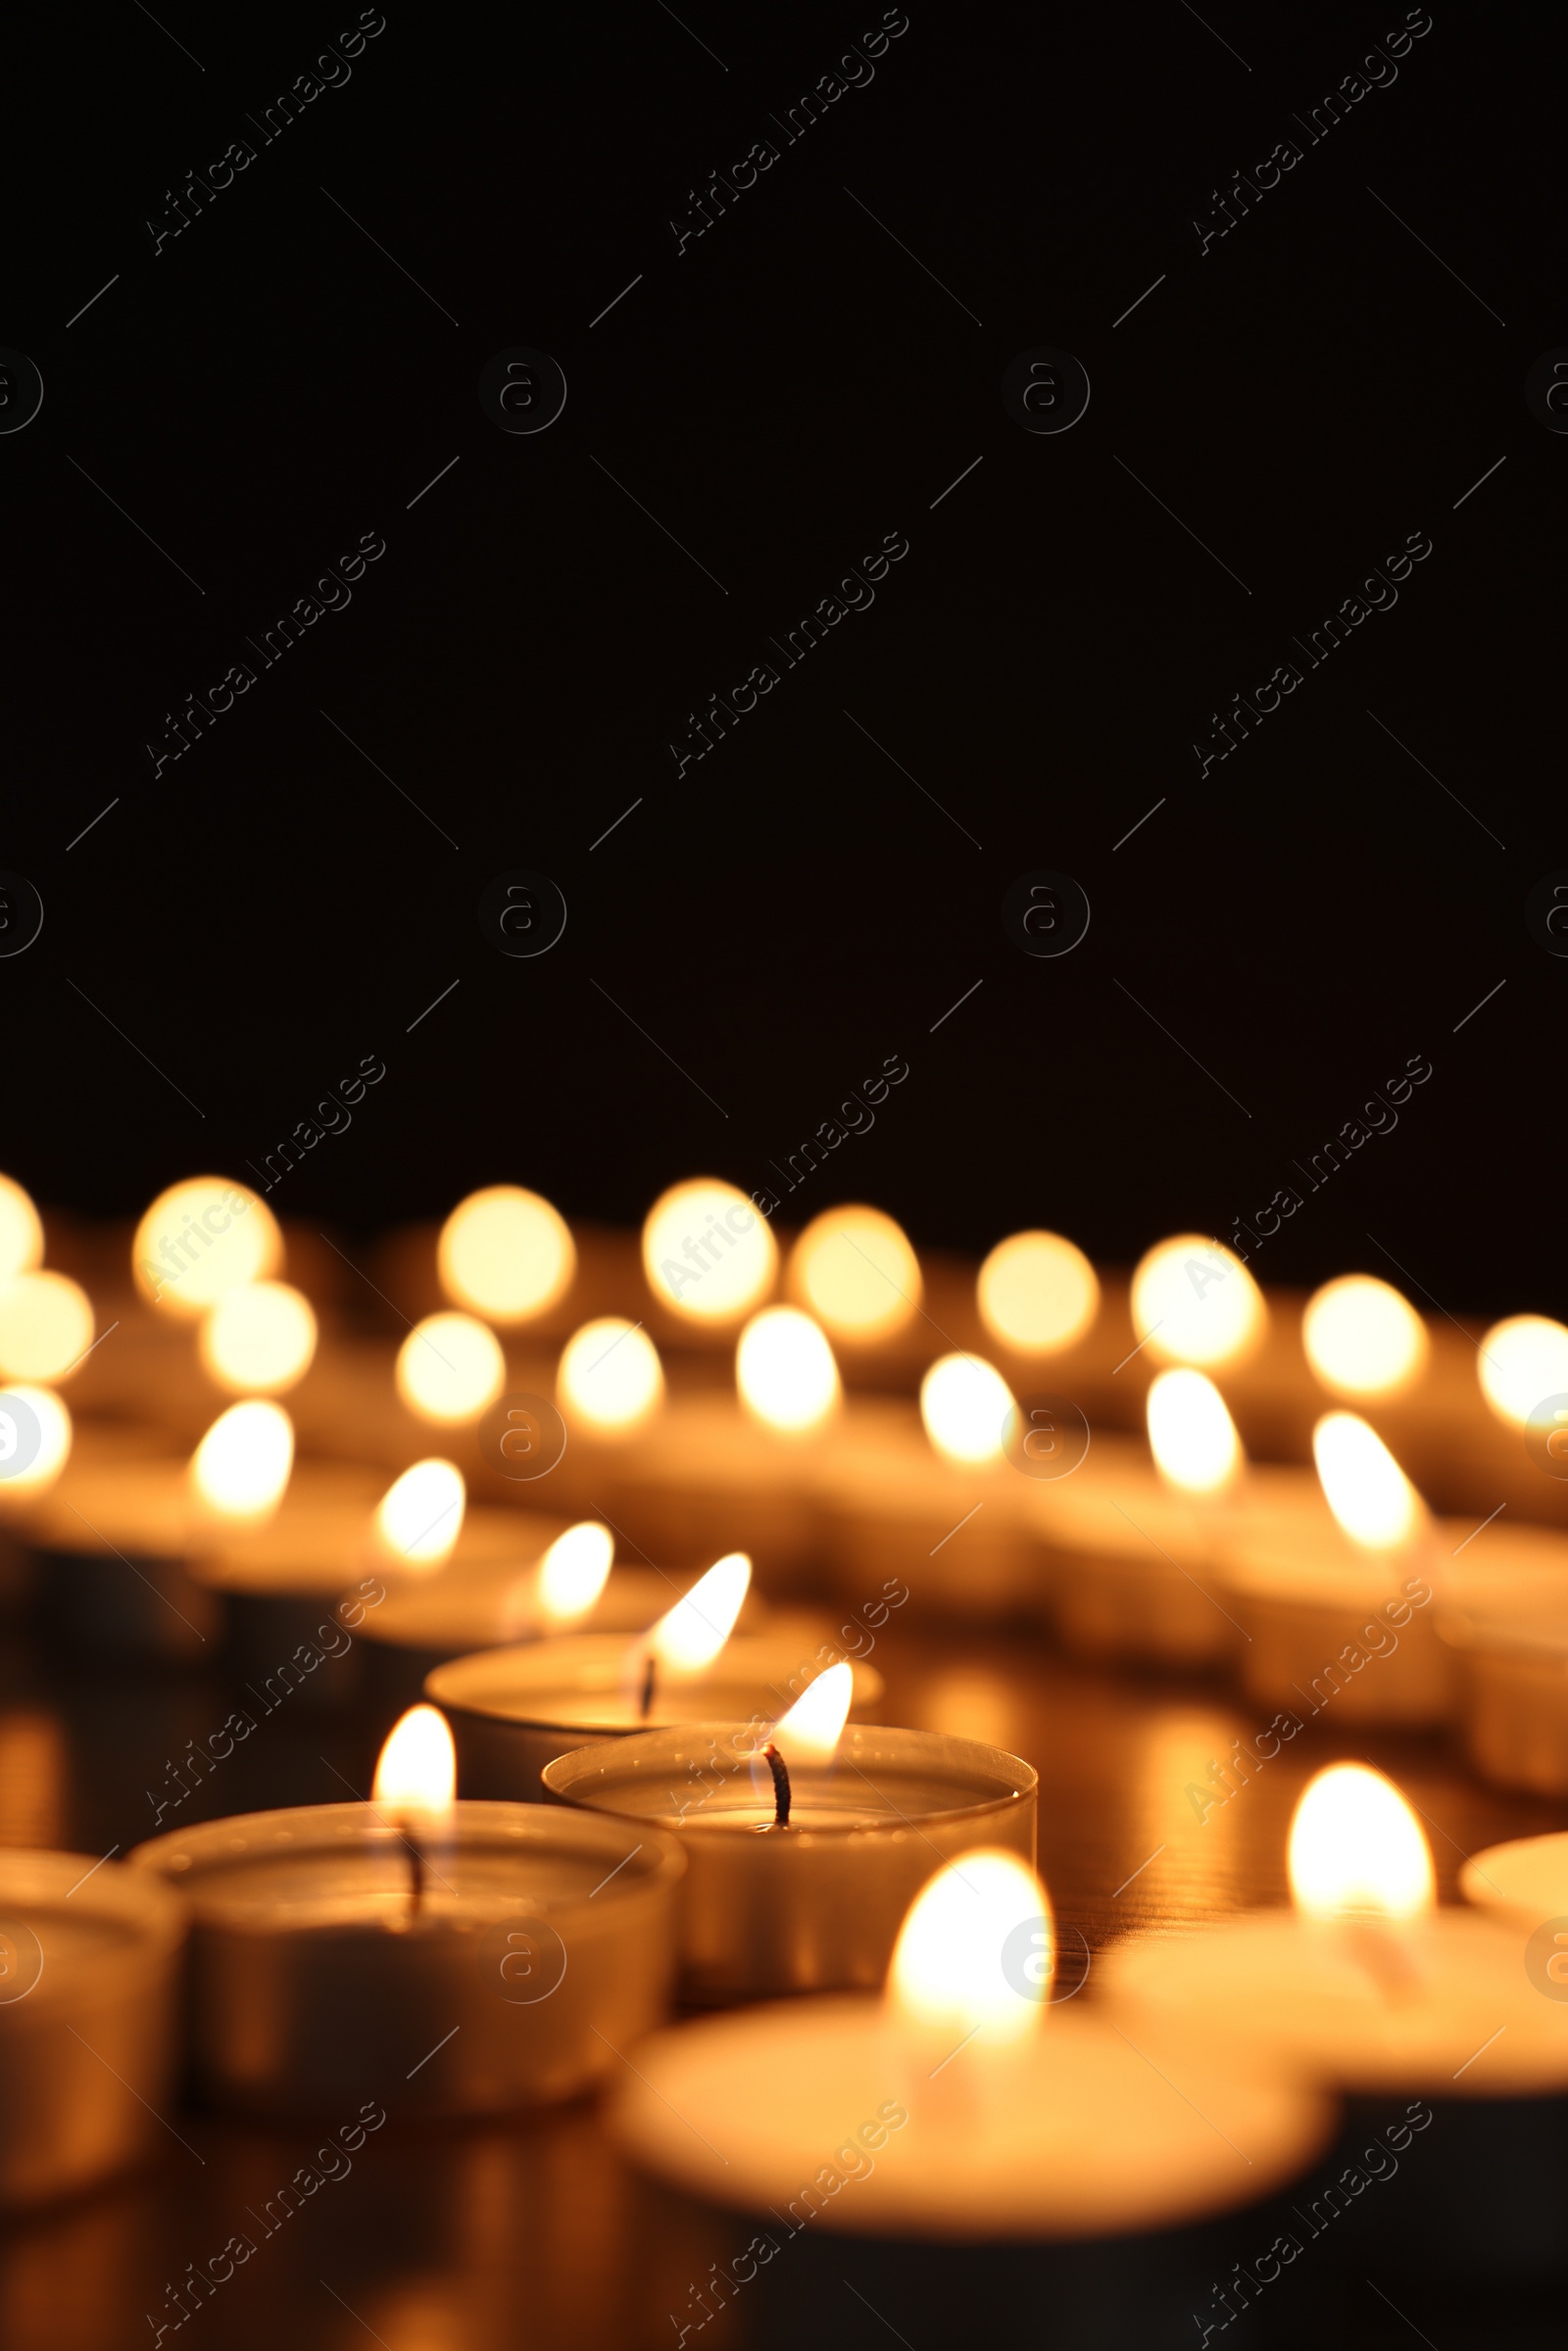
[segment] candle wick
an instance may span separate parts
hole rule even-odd
[[[425,1856],[411,1822],[406,1820],[401,1826],[401,1833],[409,1861],[409,1907],[411,1919],[420,1913],[425,1890],[426,1871]]]
[[[651,1648],[646,1659],[640,1692],[639,1709],[640,1717],[645,1721],[649,1718],[654,1700],[657,1666],[657,1655]]]
[[[1400,1938],[1377,1919],[1349,1915],[1343,1922],[1346,1938],[1352,1958],[1364,1969],[1386,2000],[1399,2005],[1418,1995],[1422,1983],[1420,1972]]]
[[[772,1826],[780,1830],[789,1828],[792,1791],[787,1766],[775,1745],[770,1740],[762,1750],[771,1774],[775,1799],[775,1818]]]

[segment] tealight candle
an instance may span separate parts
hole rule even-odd
[[[1469,1761],[1487,1780],[1551,1796],[1568,1795],[1568,1538],[1554,1532],[1496,1521],[1478,1534],[1464,1551],[1464,1565],[1474,1564],[1462,1594],[1440,1612],[1438,1630],[1456,1656],[1459,1679],[1458,1712]]]
[[[437,1668],[426,1680],[426,1695],[448,1715],[457,1742],[463,1788],[468,1792],[530,1799],[539,1794],[544,1767],[571,1747],[694,1721],[772,1718],[788,1690],[812,1677],[814,1661],[802,1656],[802,1641],[786,1632],[729,1639],[750,1583],[750,1564],[741,1553],[718,1561],[641,1638],[629,1642],[618,1634],[581,1634],[462,1657]],[[873,1704],[883,1686],[871,1667],[858,1667],[855,1688],[860,1704]]]
[[[544,1791],[560,1801],[676,1832],[689,1859],[681,1905],[682,1997],[702,2004],[788,1992],[870,1987],[882,1983],[904,1914],[934,1863],[979,1846],[1004,1847],[1034,1863],[1037,1776],[1027,1762],[970,1740],[897,1729],[843,1729],[854,1693],[854,1669],[842,1661],[821,1675],[772,1728],[705,1722],[584,1746],[557,1758],[543,1773]]]
[[[677,1184],[658,1199],[644,1223],[642,1238],[643,1266],[652,1297],[693,1334],[729,1328],[772,1292],[777,1272],[777,1249],[768,1223],[744,1193],[718,1179],[699,1178]]]
[[[1113,2017],[1158,2050],[1208,2024],[1274,2063],[1296,2067],[1363,2099],[1418,2094],[1443,2114],[1422,2164],[1421,2201],[1413,2215],[1391,2199],[1381,2209],[1392,2255],[1410,2229],[1424,2263],[1438,2247],[1446,2260],[1463,2266],[1491,2235],[1510,2244],[1525,2267],[1557,2258],[1555,2199],[1541,2202],[1538,2185],[1562,2180],[1563,2118],[1568,2112],[1568,2013],[1529,1981],[1516,1935],[1472,1910],[1436,1911],[1434,1867],[1421,1828],[1392,1783],[1361,1765],[1338,1765],[1318,1774],[1300,1797],[1290,1835],[1291,1911],[1255,1911],[1185,1936],[1138,1935],[1111,1949],[1103,1968]]]
[[[674,1962],[674,1898],[684,1862],[678,1844],[650,1828],[632,1844],[620,1825],[533,1806],[454,1801],[452,1743],[433,1709],[417,1708],[399,1725],[384,1748],[373,1800],[244,1815],[154,1839],[131,1854],[132,1867],[184,1891],[194,1916],[189,2030],[196,2082],[215,2103],[257,2113],[318,2113],[348,2109],[369,2089],[391,2113],[499,2113],[575,2095],[618,2062],[616,2053],[666,2015]]]
[[[1472,1905],[1530,1937],[1526,1958],[1538,1990],[1558,2003],[1568,1999],[1568,1932],[1558,1932],[1568,1914],[1568,1834],[1560,1832],[1515,1839],[1479,1851],[1464,1862],[1459,1875],[1460,1891]]]
[[[1249,2076],[1206,2044],[1152,2064],[1113,2026],[1058,2009],[1049,2015],[1054,1935],[1045,1889],[1015,1852],[979,1848],[941,1868],[917,1898],[900,1934],[885,1996],[804,1998],[689,2024],[645,2045],[610,2115],[612,2130],[638,2167],[701,2202],[755,2217],[749,2266],[733,2265],[732,2288],[768,2304],[765,2340],[863,2345],[866,2305],[907,2342],[989,2340],[1027,2290],[1036,2308],[1085,2315],[1084,2340],[1155,2340],[1161,2325],[1186,2324],[1215,2256],[1202,2225],[1254,2202],[1300,2172],[1330,2134],[1332,2106],[1283,2074]]]
[[[577,1253],[566,1223],[547,1200],[520,1187],[505,1184],[488,1187],[466,1198],[444,1222],[437,1245],[437,1268],[442,1289],[456,1306],[505,1327],[524,1324],[549,1311],[569,1290],[576,1272]]]
[[[30,2205],[78,2192],[148,2152],[174,2087],[179,1962],[188,1923],[184,1904],[168,1889],[112,1861],[98,1866],[90,1855],[31,1850],[0,1851],[0,2105],[7,2121],[0,2138],[0,2207]]]

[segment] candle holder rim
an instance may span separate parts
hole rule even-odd
[[[602,1683],[591,1683],[582,1694],[588,1697],[609,1696],[625,1690],[627,1658],[635,1649],[639,1634],[589,1633],[559,1635],[471,1651],[439,1664],[424,1680],[423,1696],[449,1715],[464,1714],[521,1730],[588,1730],[607,1739],[620,1734],[625,1726],[565,1724],[549,1715],[516,1711],[535,1693],[527,1686],[536,1676],[528,1675],[513,1705],[468,1685],[485,1682],[514,1661],[545,1662],[559,1670],[559,1681],[568,1681],[575,1670],[602,1665],[608,1670]],[[733,1635],[712,1664],[695,1676],[670,1675],[663,1687],[671,1692],[685,1690],[697,1696],[710,1682],[746,1680],[759,1648],[767,1650],[770,1662],[785,1644],[778,1634],[764,1632]],[[876,1668],[851,1659],[857,1704],[875,1704],[886,1687]],[[536,1677],[539,1689],[557,1688],[558,1675]]]
[[[136,1950],[117,1968],[117,1984],[123,1984],[133,1970],[159,1968],[184,1943],[193,1924],[193,1911],[178,1886],[161,1878],[150,1880],[139,1871],[131,1875],[129,1858],[95,1869],[94,1856],[48,1848],[0,1847],[0,1916],[15,1902],[20,1908],[31,1900],[55,1905],[85,1891],[84,1875],[91,1871],[93,1890],[83,1904],[84,1915],[110,1919],[137,1933]],[[52,2004],[60,1985],[50,1978],[45,1944],[43,1971],[34,1989],[21,2001],[0,2003],[0,2021],[15,2011],[19,2021]],[[79,1997],[79,1985],[68,1978],[65,1989],[71,1997]]]

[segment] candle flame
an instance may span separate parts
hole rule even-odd
[[[645,1331],[620,1316],[604,1316],[584,1324],[565,1345],[558,1371],[558,1395],[573,1415],[600,1437],[616,1438],[629,1436],[653,1414],[663,1396],[663,1374],[656,1347]]]
[[[851,1663],[843,1659],[820,1674],[774,1727],[769,1739],[788,1764],[828,1761],[834,1755],[854,1697],[854,1672]]]
[[[837,1339],[854,1343],[883,1339],[907,1326],[920,1306],[922,1285],[918,1259],[896,1220],[869,1205],[852,1204],[830,1208],[811,1220],[799,1237],[789,1262],[789,1289]]]
[[[317,1318],[308,1298],[285,1282],[243,1283],[227,1292],[203,1319],[198,1346],[204,1366],[217,1383],[232,1392],[278,1394],[290,1389],[304,1376],[314,1357],[318,1336]]]
[[[1163,1242],[1148,1251],[1135,1270],[1129,1298],[1137,1335],[1155,1358],[1211,1367],[1243,1358],[1261,1340],[1267,1317],[1262,1294],[1241,1260],[1225,1248],[1198,1234],[1181,1234]]]
[[[1321,1383],[1335,1393],[1362,1398],[1393,1396],[1409,1388],[1424,1370],[1431,1347],[1424,1321],[1394,1287],[1376,1277],[1349,1274],[1325,1284],[1310,1298],[1302,1316],[1302,1345],[1312,1369]]]
[[[1317,1772],[1298,1799],[1289,1837],[1288,1871],[1293,1900],[1298,1910],[1319,1917],[1370,1912],[1391,1918],[1410,1918],[1431,1910],[1436,1900],[1435,1873],[1428,1843],[1411,1808],[1394,1784],[1378,1771],[1356,1764],[1339,1764]]]
[[[1499,1322],[1487,1333],[1478,1349],[1477,1370],[1485,1397],[1497,1417],[1516,1427],[1525,1428],[1543,1400],[1568,1393],[1568,1328],[1547,1317],[1524,1313]]]
[[[17,1274],[31,1270],[42,1262],[44,1242],[41,1221],[32,1200],[23,1186],[8,1176],[0,1175],[0,1282],[8,1281]]]
[[[747,1554],[736,1552],[723,1556],[695,1583],[683,1597],[651,1628],[644,1645],[664,1669],[683,1674],[698,1674],[717,1657],[729,1637],[746,1596],[753,1569]]]
[[[410,1331],[401,1347],[396,1361],[396,1383],[402,1401],[418,1417],[436,1424],[461,1425],[477,1420],[502,1392],[506,1377],[505,1357],[499,1343],[486,1325],[467,1314],[453,1311],[427,1315]]]
[[[971,1354],[953,1353],[936,1360],[925,1373],[920,1392],[920,1411],[929,1440],[939,1452],[957,1463],[970,1465],[995,1461],[1002,1456],[1007,1415],[1014,1409],[1013,1398],[1003,1376],[989,1363]]]
[[[276,1402],[249,1398],[227,1408],[208,1429],[191,1459],[191,1476],[197,1494],[210,1510],[224,1520],[256,1524],[273,1514],[289,1482],[294,1456],[294,1431],[287,1411]]]
[[[39,1495],[54,1484],[70,1455],[74,1425],[68,1407],[52,1391],[29,1385],[12,1385],[0,1392],[0,1505]],[[26,1466],[18,1467],[22,1430],[8,1407],[15,1402],[37,1422],[38,1449]]]
[[[56,1381],[66,1376],[88,1350],[93,1341],[94,1315],[88,1296],[74,1281],[57,1271],[41,1270],[18,1273],[0,1289],[0,1374],[24,1381]]]
[[[466,1505],[466,1483],[461,1469],[442,1457],[429,1457],[413,1465],[396,1479],[376,1507],[373,1524],[377,1544],[394,1564],[423,1575],[438,1569],[449,1557],[461,1534]]]
[[[598,1521],[580,1522],[564,1531],[547,1548],[537,1570],[539,1607],[553,1629],[566,1628],[586,1618],[597,1604],[611,1571],[615,1542],[611,1532]]]
[[[800,1434],[818,1428],[837,1409],[841,1392],[839,1375],[830,1344],[813,1317],[788,1305],[762,1309],[746,1325],[736,1350],[736,1385],[746,1408],[761,1423],[784,1434]]]
[[[771,1292],[776,1275],[777,1249],[769,1225],[745,1194],[719,1179],[698,1178],[673,1186],[654,1203],[643,1228],[642,1250],[646,1278],[655,1298],[686,1319],[701,1323],[733,1321]]]
[[[1100,1307],[1100,1286],[1090,1261],[1069,1240],[1053,1232],[1037,1230],[1018,1233],[998,1244],[983,1262],[977,1280],[977,1307],[985,1328],[998,1343],[1025,1352],[1046,1354],[1069,1347],[1091,1328]]]
[[[956,2044],[971,2034],[995,2042],[1012,2041],[1038,2028],[1054,1960],[1054,1924],[1049,1897],[1038,1876],[1014,1853],[984,1847],[958,1856],[928,1882],[906,1914],[895,1948],[888,1983],[888,2001],[895,2013]]]
[[[1190,1494],[1220,1494],[1234,1484],[1244,1460],[1240,1440],[1229,1411],[1216,1386],[1200,1372],[1180,1367],[1157,1374],[1147,1396],[1148,1434],[1157,1468],[1168,1482]]]
[[[1349,1539],[1371,1550],[1387,1550],[1406,1545],[1418,1532],[1425,1516],[1420,1496],[1376,1432],[1355,1414],[1333,1411],[1318,1422],[1313,1433],[1313,1450],[1320,1483],[1334,1516]]]
[[[402,1815],[414,1812],[433,1816],[449,1811],[455,1799],[457,1768],[453,1738],[444,1716],[432,1705],[418,1704],[405,1713],[397,1722],[381,1749],[373,1780],[372,1801]]]
[[[282,1266],[282,1235],[270,1207],[248,1186],[213,1175],[180,1181],[157,1197],[139,1222],[132,1245],[133,1273],[140,1292],[158,1308],[180,1319],[196,1320],[230,1288],[268,1278]]]
[[[437,1246],[437,1268],[443,1291],[455,1303],[501,1325],[521,1324],[545,1311],[564,1295],[575,1275],[576,1253],[569,1229],[553,1205],[539,1195],[516,1186],[502,1184],[479,1190],[462,1200],[445,1221]]]

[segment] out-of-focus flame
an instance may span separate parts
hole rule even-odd
[[[929,2033],[958,2043],[967,2035],[991,2042],[1014,2041],[1039,2027],[1054,1955],[1054,1920],[1042,1881],[1014,1853],[983,1847],[951,1861],[924,1886],[906,1915],[895,1949],[888,1979],[888,2003],[894,2014]]]
[[[685,1595],[651,1628],[643,1645],[666,1671],[687,1675],[698,1674],[717,1657],[728,1639],[746,1596],[752,1574],[751,1562],[745,1553],[735,1552],[722,1557],[694,1584]]]
[[[457,1769],[453,1739],[445,1718],[432,1705],[418,1704],[405,1713],[397,1722],[381,1749],[373,1780],[372,1801],[401,1816],[421,1815],[433,1820],[450,1810],[455,1799]]]
[[[132,1247],[133,1273],[140,1291],[156,1306],[181,1319],[196,1320],[229,1289],[269,1278],[279,1270],[283,1257],[282,1236],[270,1207],[247,1186],[217,1177],[202,1177],[179,1182],[157,1197],[138,1224]]]
[[[1413,1811],[1395,1785],[1378,1771],[1356,1764],[1336,1764],[1317,1773],[1298,1798],[1289,1836],[1288,1872],[1293,1901],[1300,1912],[1319,1917],[1369,1912],[1396,1919],[1411,1918],[1433,1909],[1436,1898],[1435,1873],[1429,1846]]]
[[[1142,1258],[1133,1276],[1130,1302],[1136,1333],[1154,1358],[1210,1367],[1240,1360],[1257,1345],[1266,1325],[1266,1309],[1261,1292],[1242,1261],[1225,1248],[1200,1235],[1184,1233],[1156,1245]]]
[[[833,1336],[848,1343],[881,1340],[906,1327],[918,1310],[923,1292],[916,1254],[897,1221],[879,1210],[859,1203],[832,1207],[811,1220],[800,1235],[789,1261],[788,1284],[791,1295],[810,1310]]]
[[[573,1279],[577,1257],[570,1231],[554,1206],[539,1195],[514,1185],[500,1184],[472,1193],[454,1209],[441,1230],[437,1251],[438,1272],[444,1294],[458,1305],[503,1326],[524,1323],[562,1298]]]
[[[820,1674],[774,1727],[769,1739],[788,1765],[827,1761],[834,1755],[854,1697],[854,1671],[851,1663],[841,1660]]]
[[[202,1361],[214,1380],[231,1392],[280,1394],[295,1386],[309,1368],[317,1347],[318,1329],[314,1310],[304,1295],[284,1282],[244,1284],[227,1291],[203,1320],[198,1344]]]
[[[1370,1550],[1393,1550],[1410,1543],[1424,1525],[1424,1506],[1417,1492],[1376,1432],[1356,1414],[1335,1411],[1320,1419],[1313,1431],[1313,1450],[1320,1483],[1333,1515],[1350,1540]]]
[[[191,1476],[197,1494],[210,1512],[234,1523],[257,1524],[270,1516],[283,1496],[293,1466],[294,1431],[287,1410],[272,1401],[248,1399],[228,1407],[208,1429],[191,1459]]]
[[[656,1347],[645,1331],[619,1316],[604,1316],[584,1324],[565,1345],[558,1370],[558,1396],[574,1419],[587,1425],[597,1436],[614,1438],[629,1436],[652,1416],[663,1396],[663,1374]]]
[[[996,1461],[1003,1453],[1007,1415],[1015,1408],[1011,1394],[1001,1374],[989,1363],[971,1354],[951,1353],[935,1361],[925,1373],[920,1389],[920,1410],[928,1438],[937,1450],[955,1462],[970,1465]]]
[[[564,1629],[582,1621],[593,1611],[608,1580],[613,1558],[614,1541],[610,1529],[591,1519],[569,1527],[549,1545],[537,1569],[537,1592],[540,1611],[553,1629]]]
[[[466,1506],[466,1483],[461,1469],[442,1457],[429,1457],[411,1466],[396,1479],[377,1506],[373,1522],[376,1543],[390,1564],[421,1575],[434,1572],[448,1559],[461,1534]]]
[[[0,1376],[26,1381],[57,1381],[73,1369],[93,1343],[94,1313],[87,1295],[74,1281],[57,1271],[39,1270],[19,1273],[0,1288]]]
[[[1245,1459],[1234,1422],[1219,1391],[1203,1373],[1179,1367],[1159,1373],[1150,1387],[1146,1406],[1150,1444],[1159,1472],[1171,1485],[1194,1494],[1219,1494],[1234,1484]]]
[[[768,1223],[744,1193],[718,1179],[697,1178],[674,1186],[656,1201],[645,1222],[642,1239],[643,1263],[654,1297],[690,1320],[706,1323],[733,1321],[770,1293],[776,1276],[777,1249]]]
[[[32,1200],[23,1186],[8,1176],[0,1175],[0,1284],[20,1273],[29,1271],[41,1263],[44,1244],[41,1222]]]
[[[1494,1412],[1506,1423],[1523,1429],[1543,1402],[1568,1392],[1568,1328],[1547,1317],[1524,1313],[1499,1322],[1487,1333],[1478,1349],[1477,1366],[1481,1387]]]
[[[14,1384],[0,1391],[0,1507],[39,1495],[54,1484],[70,1455],[74,1429],[68,1407],[52,1391],[34,1386]],[[38,1440],[36,1453],[21,1467],[30,1434],[25,1417],[28,1413],[37,1424]],[[10,1410],[13,1403],[22,1407],[21,1413]]]
[[[1033,1230],[1012,1235],[993,1248],[981,1266],[977,1282],[977,1304],[982,1323],[995,1341],[1019,1351],[1044,1354],[1070,1347],[1092,1326],[1100,1305],[1100,1286],[1090,1261],[1069,1240],[1051,1231]]]
[[[466,1314],[453,1311],[428,1315],[413,1328],[403,1343],[395,1364],[398,1393],[411,1411],[429,1422],[457,1426],[477,1420],[503,1391],[506,1375],[505,1357],[499,1343],[485,1324]]]
[[[1302,1314],[1302,1344],[1311,1367],[1323,1386],[1340,1395],[1370,1399],[1396,1396],[1412,1386],[1425,1367],[1431,1347],[1424,1321],[1395,1288],[1376,1277],[1350,1274],[1329,1282],[1312,1295]]]
[[[803,1434],[820,1427],[836,1409],[842,1390],[830,1343],[811,1316],[791,1306],[764,1307],[747,1323],[737,1347],[736,1373],[738,1391],[746,1408],[766,1426],[786,1434]]]

